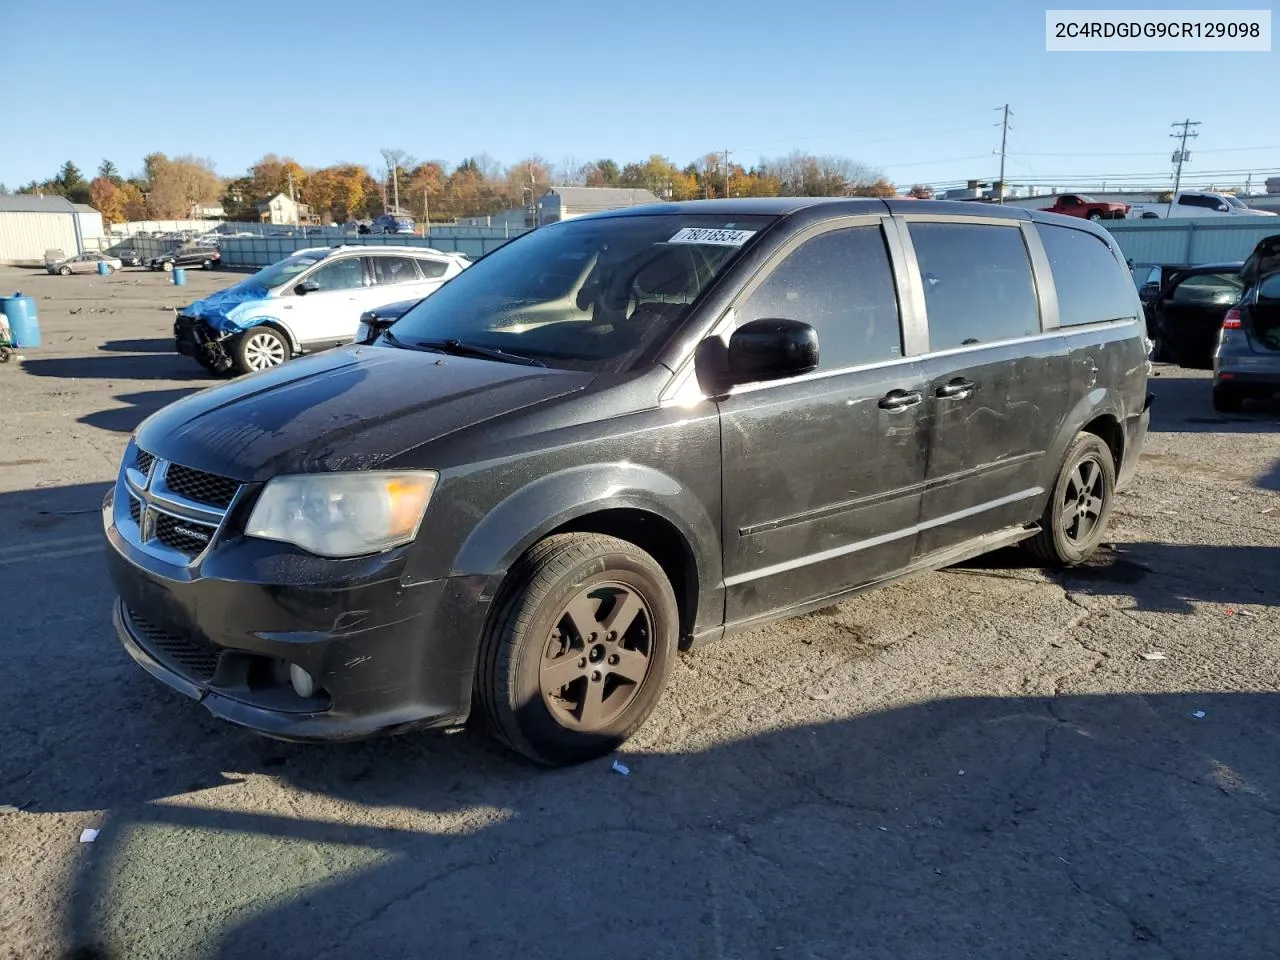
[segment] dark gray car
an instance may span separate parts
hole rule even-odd
[[[1238,303],[1224,314],[1218,345],[1213,358],[1213,406],[1221,412],[1237,412],[1248,398],[1268,399],[1280,392],[1280,234],[1262,240],[1240,270],[1239,282],[1246,287],[1238,297]]]
[[[507,745],[545,763],[577,762],[612,750],[642,724],[658,701],[677,652],[1007,545],[1022,543],[1046,565],[1085,561],[1103,541],[1115,494],[1134,474],[1149,424],[1148,352],[1139,297],[1109,234],[1085,220],[996,206],[920,201],[781,198],[649,205],[555,223],[509,242],[415,305],[370,344],[351,344],[190,396],[153,415],[136,430],[103,510],[118,637],[143,668],[224,719],[283,739],[328,740],[465,721],[474,704]]]

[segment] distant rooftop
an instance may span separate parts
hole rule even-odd
[[[11,195],[0,195],[0,212],[49,212],[72,213],[76,212],[76,205],[64,197],[54,195],[42,196],[26,194],[13,194]]]

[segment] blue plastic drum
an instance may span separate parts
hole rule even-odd
[[[174,268],[172,272],[172,280],[174,285],[181,286],[186,284],[186,270],[183,268]]]
[[[0,312],[5,315],[15,346],[26,348],[40,347],[41,342],[40,331],[38,322],[36,304],[34,299],[17,292],[12,296],[0,297]]]

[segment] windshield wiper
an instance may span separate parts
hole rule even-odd
[[[443,340],[433,340],[415,341],[414,346],[457,356],[471,356],[530,366],[547,367],[545,363],[536,359],[515,354],[495,348],[466,343],[456,339],[447,339]]]

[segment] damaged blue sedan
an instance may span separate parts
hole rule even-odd
[[[272,368],[299,354],[313,352],[353,341],[362,313],[391,302],[423,299],[471,264],[465,255],[412,246],[340,246],[301,250],[234,285],[182,309],[175,321],[174,333],[177,352],[192,357],[215,376],[252,372]]]

